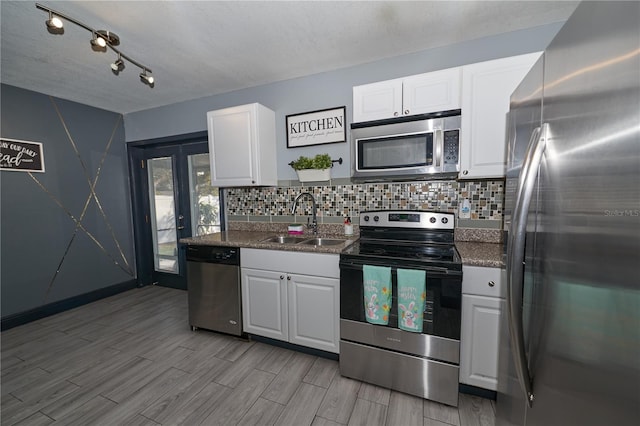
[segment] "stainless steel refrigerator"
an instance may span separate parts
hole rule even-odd
[[[501,328],[497,406],[497,425],[553,426],[594,425],[640,425],[640,1],[626,2],[582,2],[511,97],[507,131],[509,140],[505,208],[508,291]]]

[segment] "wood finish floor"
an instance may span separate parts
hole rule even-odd
[[[495,408],[492,401],[461,394],[458,409],[341,377],[337,362],[261,343],[248,341],[201,330],[192,333],[187,322],[187,292],[161,287],[147,287],[127,292],[3,332],[1,336],[1,425],[200,425],[390,425],[459,426],[493,425]]]

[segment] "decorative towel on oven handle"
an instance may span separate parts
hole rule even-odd
[[[401,269],[397,268],[397,284],[398,294],[397,298],[398,304],[398,325],[400,329],[412,332],[422,333],[423,329],[423,317],[426,295],[426,272],[422,270]]]
[[[365,317],[366,321],[372,324],[383,325],[387,325],[389,320],[389,316],[392,300],[392,291],[391,268],[387,267],[368,265],[363,265],[364,308]]]

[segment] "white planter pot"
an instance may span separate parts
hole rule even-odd
[[[297,170],[298,178],[299,182],[320,181],[326,181],[330,180],[330,168],[325,169],[311,169]]]

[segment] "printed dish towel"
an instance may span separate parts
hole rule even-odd
[[[392,298],[391,281],[391,268],[378,266],[367,265],[363,265],[364,308],[365,316],[366,321],[372,324],[384,325],[388,325],[390,307]]]
[[[399,328],[406,331],[421,333],[423,329],[423,314],[426,296],[426,271],[405,269],[397,269],[398,305]]]

